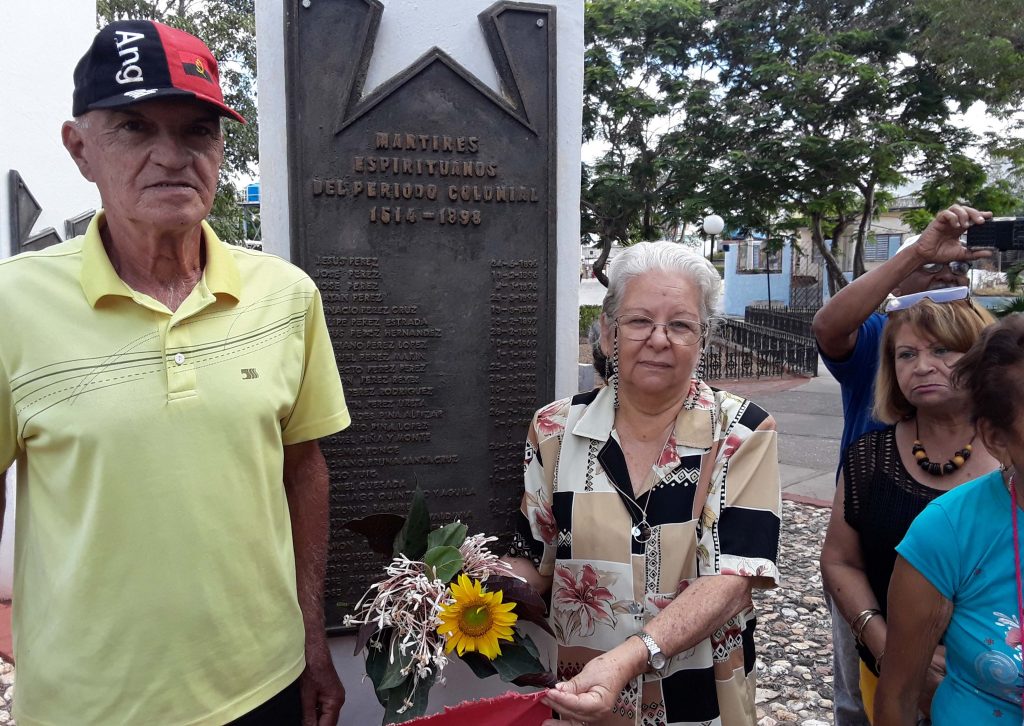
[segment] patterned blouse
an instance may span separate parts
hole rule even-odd
[[[754,403],[695,381],[646,488],[636,499],[615,429],[612,391],[605,387],[550,404],[536,413],[527,438],[525,460],[525,493],[510,554],[532,560],[542,575],[553,577],[550,619],[558,644],[557,676],[561,681],[575,676],[590,660],[636,634],[697,577],[726,573],[754,577],[754,587],[774,587],[778,581],[777,559],[781,509],[776,430],[773,418]],[[755,725],[754,614],[750,605],[706,640],[672,657],[662,672],[642,675],[628,685],[601,726],[692,724],[747,726]],[[633,535],[644,515],[652,530],[645,543]]]

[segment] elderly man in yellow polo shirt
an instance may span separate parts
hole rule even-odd
[[[223,155],[222,116],[244,121],[223,102],[216,61],[204,43],[190,35],[151,21],[118,21],[101,30],[75,70],[73,116],[62,128],[63,141],[83,176],[97,185],[104,205],[82,238],[0,262],[0,472],[18,462],[13,621],[18,683],[13,709],[21,726],[104,724],[335,724],[345,697],[325,641],[322,595],[328,525],[328,472],[316,440],[350,424],[318,291],[306,273],[277,258],[222,244],[207,223]]]

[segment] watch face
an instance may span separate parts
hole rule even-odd
[[[650,660],[650,664],[654,670],[660,670],[665,667],[667,660],[666,656],[659,652],[651,655]]]

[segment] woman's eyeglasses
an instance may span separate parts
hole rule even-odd
[[[888,313],[909,308],[923,300],[928,299],[935,303],[946,303],[970,298],[970,289],[965,286],[954,287],[925,291],[891,298],[885,303],[884,311]]]
[[[614,319],[616,326],[622,333],[625,338],[636,341],[647,341],[657,327],[663,327],[670,343],[677,345],[694,345],[703,338],[707,331],[707,325],[696,321],[681,319],[671,320],[664,323],[656,323],[651,318],[640,315],[622,315]]]
[[[937,262],[931,262],[923,265],[918,269],[926,274],[933,275],[937,274],[948,266],[948,269],[955,275],[962,276],[966,276],[973,266],[971,262],[962,260],[955,260],[947,263]]]

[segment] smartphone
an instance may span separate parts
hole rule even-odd
[[[968,230],[966,236],[966,245],[972,247],[988,247],[1000,250],[1024,250],[1024,217],[1008,217],[1004,218],[993,218],[980,225],[972,225]]]

